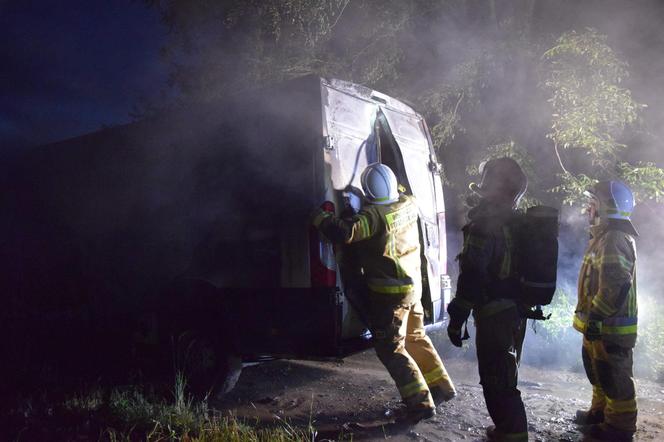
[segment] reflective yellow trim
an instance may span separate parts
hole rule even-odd
[[[405,294],[409,293],[414,289],[414,285],[389,286],[368,284],[369,289],[374,292],[380,293],[391,294]]]
[[[401,396],[404,399],[415,395],[423,391],[428,391],[427,385],[419,380],[416,380],[412,382],[398,388]]]
[[[602,324],[602,335],[622,335],[637,334],[637,324],[617,326],[613,325],[606,325]],[[581,318],[576,314],[573,319],[573,327],[578,331],[585,334],[586,328],[586,321]]]
[[[607,414],[628,413],[632,413],[637,411],[637,404],[635,399],[621,400],[615,400],[608,397],[607,396],[606,401],[607,402],[605,411]]]
[[[632,262],[622,255],[605,255],[598,260],[599,265],[618,264],[622,267],[629,272],[631,272],[633,264]]]
[[[637,334],[637,325],[619,326],[602,326],[602,333],[604,334],[622,335]]]
[[[436,383],[441,380],[447,378],[446,374],[441,367],[436,367],[431,371],[423,375],[427,385],[431,385]]]
[[[582,333],[585,333],[586,327],[586,322],[577,315],[575,314],[573,318],[573,328]]]
[[[371,230],[369,225],[368,218],[364,215],[360,215],[359,214],[358,219],[360,223],[360,236],[363,238],[367,238],[371,236]]]
[[[593,299],[592,304],[603,316],[610,316],[612,315],[617,311],[607,303],[599,296],[595,296]]]

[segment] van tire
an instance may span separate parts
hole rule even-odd
[[[198,398],[212,397],[218,399],[232,390],[238,382],[242,368],[242,359],[229,351],[224,346],[217,343],[206,334],[197,330],[188,330],[173,338],[174,348],[174,364],[176,372],[181,372],[187,383],[188,389]]]

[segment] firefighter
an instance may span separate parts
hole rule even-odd
[[[589,199],[587,210],[590,224],[590,239],[580,270],[578,286],[578,301],[573,323],[574,328],[583,334],[582,357],[587,376],[593,388],[590,410],[578,410],[576,420],[578,424],[590,425],[590,435],[601,440],[631,440],[636,430],[637,409],[632,369],[632,354],[637,334],[636,251],[634,238],[639,235],[629,219],[635,203],[632,193],[624,183],[617,181],[604,181],[596,184],[586,195]]]
[[[356,215],[349,219],[339,218],[327,212],[321,211],[314,214],[313,223],[328,239],[338,243],[356,243],[355,251],[368,288],[366,317],[373,339],[376,354],[394,380],[405,405],[405,415],[399,417],[410,423],[433,417],[437,403],[448,400],[455,396],[455,388],[436,350],[425,333],[423,319],[420,246],[418,224],[418,209],[412,197],[399,193],[397,180],[393,172],[388,166],[378,163],[372,163],[361,174],[361,182],[367,203]]]
[[[482,177],[480,185],[471,184],[471,188],[479,197],[479,203],[468,212],[469,222],[463,227],[464,241],[463,248],[458,257],[460,271],[455,298],[448,305],[449,323],[447,331],[452,344],[461,348],[462,340],[469,337],[467,331],[462,339],[462,329],[472,310],[476,328],[476,347],[480,379],[488,411],[495,425],[487,427],[487,437],[491,440],[527,441],[528,436],[525,409],[517,385],[518,369],[525,332],[526,320],[522,315],[519,306],[520,283],[515,266],[515,248],[510,225],[518,215],[516,208],[527,187],[527,178],[519,165],[512,159],[504,157],[490,160],[480,166]]]

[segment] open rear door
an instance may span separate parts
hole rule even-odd
[[[341,190],[350,185],[360,188],[360,175],[368,164],[378,161],[392,166],[402,183],[406,184],[417,200],[420,211],[423,256],[426,262],[423,271],[425,286],[423,301],[427,323],[439,322],[449,297],[449,280],[447,276],[444,208],[443,193],[438,164],[424,119],[408,106],[388,96],[359,85],[337,80],[321,79],[321,87],[323,110],[323,124],[326,140],[325,161],[331,184],[326,193],[326,199],[335,203],[338,209],[343,202],[339,200]],[[354,330],[348,319],[348,307],[344,301],[344,338],[361,331],[361,327]],[[381,158],[382,153],[386,152],[381,133],[387,131],[391,140],[391,158]]]
[[[428,283],[429,297],[424,289],[422,300],[428,321],[435,323],[441,321],[444,308],[449,299],[449,278],[446,274],[447,268],[444,204],[440,170],[424,119],[418,114],[383,106],[381,111],[387,121],[392,136],[398,147],[409,187],[419,206],[421,229],[423,241],[423,254],[426,261],[426,274],[423,275]]]

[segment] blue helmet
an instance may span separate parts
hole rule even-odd
[[[598,182],[592,189],[585,192],[585,195],[596,200],[598,207],[598,213],[601,219],[617,219],[630,221],[634,206],[634,197],[628,186],[620,181],[611,180]]]
[[[399,196],[397,179],[393,171],[386,165],[379,163],[373,163],[368,165],[361,175],[361,182],[362,188],[369,202],[375,204],[389,204],[398,201]]]

